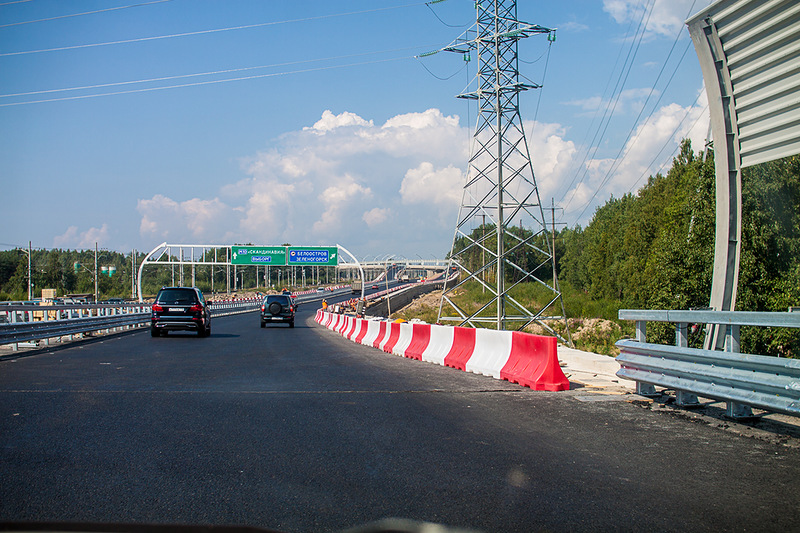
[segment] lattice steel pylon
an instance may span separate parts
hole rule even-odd
[[[457,97],[479,101],[479,111],[473,137],[466,182],[450,255],[452,272],[459,271],[459,276],[445,283],[438,314],[438,322],[456,322],[473,327],[492,324],[499,330],[510,329],[520,330],[534,322],[571,345],[548,233],[519,109],[519,92],[542,87],[534,83],[521,83],[518,65],[518,44],[521,39],[538,34],[547,34],[550,41],[554,40],[555,30],[517,20],[516,0],[480,0],[476,2],[477,24],[444,50],[467,54],[476,50],[479,67],[476,90],[464,92]],[[528,309],[515,294],[531,283],[545,289],[547,302],[538,309]],[[477,283],[490,298],[477,304],[457,302],[458,294]],[[563,320],[567,341],[550,326],[554,320]],[[553,315],[551,310],[560,305],[560,315]]]

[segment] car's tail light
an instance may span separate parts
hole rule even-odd
[[[164,308],[160,305],[156,304],[153,304],[152,309],[153,312],[163,312]]]
[[[262,304],[261,309],[262,312],[266,311],[265,310],[265,306],[266,305]]]
[[[190,312],[200,312],[202,311],[202,307],[200,304],[196,304],[192,306],[189,309]]]

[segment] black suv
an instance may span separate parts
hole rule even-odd
[[[264,328],[267,322],[288,322],[290,328],[294,328],[295,313],[297,305],[292,297],[286,294],[268,295],[262,304],[261,309],[261,327]]]
[[[179,330],[196,331],[200,337],[210,336],[211,330],[211,316],[206,302],[201,291],[194,287],[163,287],[159,292],[152,306],[151,327],[151,334],[154,338],[171,330]]]

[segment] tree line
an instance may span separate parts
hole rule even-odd
[[[30,279],[33,299],[42,297],[42,289],[55,289],[58,297],[73,295],[94,295],[96,277],[99,300],[114,298],[131,298],[134,293],[134,286],[139,267],[145,257],[146,253],[132,252],[127,254],[101,249],[95,265],[95,250],[35,249],[16,248],[12,250],[0,251],[0,301],[20,301],[28,299],[28,284]],[[265,277],[265,267],[249,266],[227,267],[223,265],[185,265],[181,268],[174,257],[175,265],[148,266],[143,272],[142,291],[145,296],[154,296],[160,287],[182,284],[195,285],[205,293],[224,293],[242,288],[263,290],[267,284],[281,287],[292,286],[293,281],[310,283],[315,281],[334,282],[336,275],[333,268],[295,267],[273,267],[269,269],[269,281]],[[203,261],[210,262],[214,260],[215,249],[206,249]],[[227,248],[216,249],[218,258],[226,258]],[[30,254],[30,277],[29,269],[28,254]]]

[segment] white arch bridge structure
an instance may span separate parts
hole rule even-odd
[[[429,278],[441,275],[447,270],[448,262],[443,259],[409,259],[404,257],[389,255],[359,260],[342,246],[289,246],[279,245],[269,246],[168,243],[164,241],[146,255],[139,266],[136,283],[138,300],[143,302],[142,279],[146,267],[170,268],[172,285],[196,285],[198,272],[210,272],[211,291],[230,293],[248,284],[255,289],[288,286],[295,287],[344,282],[356,279],[364,281],[379,280],[386,278],[413,279]],[[215,287],[215,274],[225,272],[225,279],[219,288]],[[292,252],[306,252],[300,255]]]

